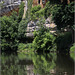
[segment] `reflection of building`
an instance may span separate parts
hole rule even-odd
[[[45,7],[46,3],[48,0],[33,0],[33,6],[37,5],[41,5],[42,8]]]

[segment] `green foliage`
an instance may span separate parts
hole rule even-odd
[[[31,12],[34,16],[35,12],[36,12],[40,10],[41,8],[41,6],[39,4],[38,6],[34,6],[31,10]]]
[[[58,0],[49,0],[46,4],[45,8],[44,9],[44,14],[45,18],[48,18],[50,16],[53,9],[54,5],[56,5],[60,4],[60,1]]]
[[[69,26],[70,27],[74,25],[74,2],[73,2],[69,4],[64,6],[65,5],[55,5],[53,8],[52,13],[52,17],[57,26],[58,29],[62,29],[61,28]]]
[[[53,47],[55,38],[52,34],[49,34],[51,33],[47,30],[49,29],[47,29],[43,27],[39,29],[40,30],[36,32],[35,30],[34,35],[35,37],[33,41],[33,46],[34,50],[38,50],[37,51],[39,50],[44,51],[49,50]]]
[[[53,5],[49,2],[51,1],[48,1],[46,4],[44,14],[45,18],[49,17],[51,13],[51,9]]]
[[[59,0],[47,0],[52,4],[60,4],[62,2]]]
[[[12,22],[14,21],[8,17],[4,16],[1,18],[1,41],[2,39],[1,45],[1,49],[4,50],[17,50],[18,41],[17,40],[18,29],[18,25],[16,21]]]
[[[22,1],[20,7],[19,5],[19,10],[18,21],[19,23],[21,21],[23,16],[24,10],[24,3]]]
[[[31,10],[31,19],[34,20],[37,18],[35,14],[35,13],[41,9],[41,6],[39,4],[38,6],[34,6]]]
[[[70,54],[71,58],[75,60],[75,43],[71,46],[70,50]]]
[[[19,53],[21,51],[32,51],[32,43],[26,43],[28,44],[20,43],[19,42],[18,49]]]
[[[56,67],[55,60],[56,62],[56,57],[57,57],[55,53],[45,54],[47,53],[41,54],[39,52],[39,56],[38,54],[34,54],[33,53],[32,58],[34,65],[34,70],[33,70],[35,74],[46,75],[50,75],[50,72],[53,68],[54,70],[55,65]],[[38,63],[37,64],[37,62],[38,62]],[[42,63],[43,63],[43,64],[42,65]]]
[[[17,56],[16,56],[15,52],[14,54],[8,55],[2,54],[1,57],[1,61],[2,59],[1,64],[1,75],[14,75],[12,74],[17,75],[22,75],[20,74],[24,75],[22,74],[27,75],[27,72],[25,71],[26,69],[26,65],[20,64],[20,61],[22,61],[26,58],[23,58],[23,55],[21,59]],[[22,54],[21,53],[21,55],[22,55]],[[24,55],[25,57],[25,54]],[[21,56],[20,55],[20,57],[21,57]]]
[[[31,15],[31,13],[30,15],[31,11],[33,0],[27,0],[28,4],[27,2],[27,9],[28,7],[26,14],[26,18],[30,19]]]
[[[19,23],[18,30],[18,39],[21,39],[19,40],[24,39],[25,39],[26,35],[25,35],[28,22],[28,20],[23,20]]]
[[[57,37],[55,41],[57,45],[57,50],[61,52],[64,52],[65,50],[65,52],[70,50],[68,49],[69,47],[72,43],[72,34],[69,32],[64,33],[66,34],[62,33]],[[66,50],[67,49],[69,50]]]
[[[40,9],[39,11],[35,12],[35,16],[40,18],[41,17],[45,16],[44,15],[44,8]]]
[[[75,42],[72,47],[71,46],[70,51],[74,51],[75,49]]]
[[[18,16],[16,11],[13,11],[11,15],[12,16],[9,16],[12,21],[16,21],[17,23],[18,19]]]

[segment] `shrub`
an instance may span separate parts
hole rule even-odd
[[[75,55],[74,57],[75,49],[75,43],[70,47],[70,51],[71,53],[70,54],[71,58],[75,60]]]
[[[44,8],[42,8],[42,9],[36,12],[35,11],[35,16],[40,18],[40,17],[44,16]]]
[[[74,51],[75,49],[75,43],[70,47],[70,51]]]
[[[18,41],[17,38],[18,30],[18,26],[17,22],[12,20],[11,18],[4,16],[1,18],[1,41],[2,39],[1,44],[1,50],[3,51],[8,50],[12,51],[10,50],[17,50]]]
[[[35,13],[41,9],[41,6],[39,4],[38,6],[34,6],[31,10],[31,19],[34,20],[36,19]]]
[[[46,29],[43,27],[39,29],[40,30],[36,32],[36,30],[34,34],[36,35],[34,35],[35,37],[33,41],[33,46],[34,50],[41,51],[39,50],[43,51],[50,50],[53,46],[55,38],[51,33],[50,35],[50,32]]]
[[[49,17],[51,13],[52,4],[51,6],[50,2],[49,0],[46,4],[44,14],[45,18]]]
[[[23,20],[19,23],[18,30],[18,39],[21,40],[21,39],[24,40],[26,36],[27,35],[25,35],[28,22],[28,18],[27,20]]]

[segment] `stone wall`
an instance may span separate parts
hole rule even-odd
[[[21,0],[0,0],[1,7],[0,8],[0,16],[6,15],[9,16],[11,15],[12,11],[16,11],[18,14],[19,8],[19,6],[21,2]]]
[[[4,16],[5,15],[10,16],[13,11],[16,11],[18,14],[19,9],[19,5],[10,5],[6,6],[0,9],[0,16]]]

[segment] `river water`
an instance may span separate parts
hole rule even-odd
[[[41,54],[32,52],[33,53],[26,53],[22,52],[24,53],[20,53],[14,54],[16,53],[12,54],[8,55],[9,54],[2,54],[1,57],[1,75],[74,75],[74,61],[70,56],[69,54],[63,54],[49,53],[45,53]]]

